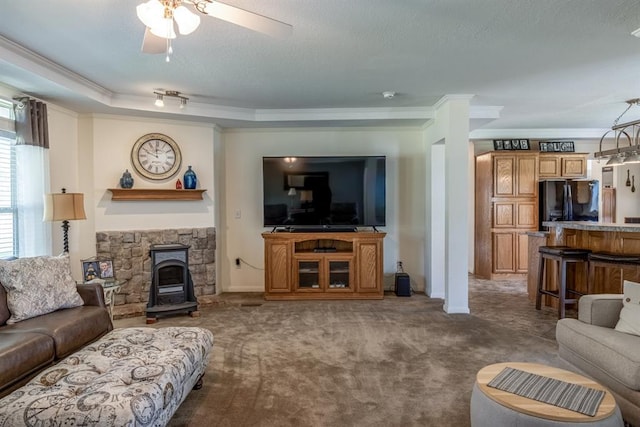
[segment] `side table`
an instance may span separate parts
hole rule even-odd
[[[480,427],[509,426],[534,427],[546,426],[561,427],[576,426],[623,427],[623,422],[620,410],[615,401],[611,392],[601,385],[590,379],[578,374],[557,368],[533,363],[520,363],[515,362],[494,364],[485,367],[478,372],[471,398],[471,427]],[[593,417],[514,394],[487,386],[489,382],[499,374],[505,367],[510,367],[531,373],[605,391],[605,396],[599,407],[597,414]]]
[[[113,319],[113,308],[115,304],[115,296],[120,290],[125,281],[117,281],[113,282],[102,284],[104,294],[105,302],[108,308],[109,313],[112,321]]]
[[[109,281],[105,282],[99,279],[95,279],[94,281],[86,282],[77,282],[83,284],[90,284],[97,283],[101,285],[103,289],[105,303],[108,311],[112,321],[113,319],[113,309],[115,302],[115,295],[120,291],[122,286],[127,281],[121,280]]]

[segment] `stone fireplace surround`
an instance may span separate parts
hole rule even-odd
[[[215,228],[190,228],[155,230],[107,231],[96,232],[96,259],[109,259],[113,261],[114,271],[116,279],[126,281],[122,286],[120,291],[115,297],[114,318],[144,315],[149,296],[149,291],[151,284],[151,260],[149,251],[151,244],[162,244],[177,243],[190,246],[188,253],[188,262],[194,285],[194,291],[200,305],[206,305],[215,303],[216,286],[215,279],[215,258],[216,240]]]

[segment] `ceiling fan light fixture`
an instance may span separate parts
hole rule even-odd
[[[174,18],[178,26],[179,33],[183,35],[187,35],[191,33],[197,29],[200,23],[200,17],[189,10],[184,6],[179,6],[173,11]]]
[[[174,23],[173,18],[163,18],[157,25],[153,27],[149,27],[152,34],[162,38],[169,39],[176,39],[176,34],[174,30]]]
[[[164,15],[164,6],[157,0],[150,0],[146,2],[141,4],[136,7],[136,12],[138,17],[143,24],[148,27],[154,27],[163,19]]]

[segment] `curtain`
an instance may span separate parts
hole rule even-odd
[[[31,145],[47,149],[49,148],[48,120],[47,113],[47,105],[42,102],[26,98],[21,98],[15,108],[16,132],[16,145]]]
[[[51,226],[43,221],[44,208],[43,203],[43,195],[49,192],[49,157],[48,152],[49,144],[47,110],[46,104],[32,99],[21,99],[19,104],[15,105],[16,131],[16,169],[15,178],[17,222],[18,256],[23,257],[42,255],[49,253],[51,246]]]

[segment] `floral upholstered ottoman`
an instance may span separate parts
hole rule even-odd
[[[205,329],[194,327],[167,327],[158,329],[152,328],[135,328],[117,329],[41,373],[24,386],[0,400],[0,426],[80,425],[85,426],[165,426],[191,390],[201,381],[213,343],[213,334]]]

